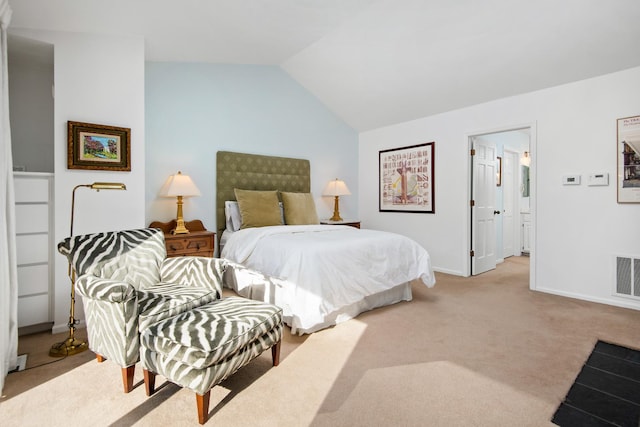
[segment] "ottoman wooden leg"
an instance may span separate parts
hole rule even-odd
[[[278,341],[277,343],[273,345],[271,349],[272,355],[273,366],[278,366],[279,364],[280,353],[281,341]]]
[[[101,363],[105,361],[106,359],[105,357],[99,354],[96,354],[96,358],[98,363]]]
[[[146,369],[143,369],[145,388],[147,396],[151,396],[155,391],[155,382],[156,374]]]
[[[135,364],[131,366],[124,368],[122,368],[122,378],[123,382],[124,390],[125,393],[129,393],[133,388],[133,384],[135,368]]]
[[[207,391],[204,395],[200,395],[196,393],[196,397],[199,423],[202,424],[206,423],[208,419],[209,404],[210,396],[210,391]]]

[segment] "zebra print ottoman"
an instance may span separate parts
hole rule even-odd
[[[155,374],[163,376],[169,381],[194,391],[196,395],[199,423],[203,424],[207,422],[210,390],[259,355],[268,348],[272,349],[273,366],[277,366],[279,362],[279,355],[283,326],[281,309],[274,305],[238,297],[227,297],[159,322],[144,330],[141,335],[140,357],[143,368],[147,396],[153,395],[155,388]]]

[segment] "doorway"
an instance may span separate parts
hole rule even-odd
[[[470,275],[477,275],[494,269],[508,257],[527,255],[530,250],[531,216],[531,186],[529,185],[532,132],[531,125],[513,128],[469,135],[470,157],[470,237],[470,262],[469,267]]]
[[[520,233],[521,211],[519,198],[522,196],[520,189],[520,153],[511,147],[504,147],[502,162],[502,198],[503,202],[502,211],[502,260],[509,257],[521,255],[522,246],[520,246],[518,237]]]

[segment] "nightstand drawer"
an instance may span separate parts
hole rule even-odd
[[[175,235],[165,234],[165,240],[167,255],[168,257],[185,256],[194,256],[213,257],[214,249],[214,233],[207,231],[199,231],[186,234]]]

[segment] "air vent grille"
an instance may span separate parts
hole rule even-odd
[[[634,257],[616,256],[616,279],[614,293],[616,295],[630,297],[640,299],[640,257]]]

